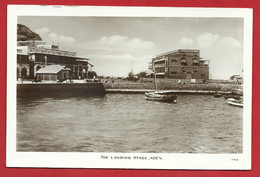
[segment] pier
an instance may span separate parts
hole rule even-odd
[[[243,86],[238,84],[211,83],[203,84],[178,84],[174,83],[170,80],[164,80],[164,82],[160,82],[160,84],[158,84],[158,89],[156,89],[160,91],[162,90],[166,90],[170,91],[174,93],[185,94],[213,94],[217,93],[225,95],[226,94],[231,94],[232,90],[243,90]],[[130,81],[116,81],[113,83],[111,82],[103,83],[104,87],[106,93],[143,93],[151,91],[155,91],[155,88],[154,83],[132,82]]]
[[[105,89],[105,92],[108,93],[127,93],[138,94],[142,94],[146,92],[150,92],[155,90],[145,89]],[[173,93],[186,94],[215,94],[216,92],[217,91],[207,90],[167,90]],[[231,91],[218,91],[218,93],[223,94],[231,94]]]

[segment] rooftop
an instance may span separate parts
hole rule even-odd
[[[161,57],[162,56],[171,54],[179,52],[198,52],[201,50],[193,49],[178,49],[176,50],[175,50],[167,52],[166,52],[155,56],[157,57]]]
[[[71,69],[67,68],[63,67],[65,66],[55,65],[50,65],[48,66],[47,66],[38,70],[37,72],[36,70],[36,74],[56,74],[62,70],[68,70],[68,71]]]

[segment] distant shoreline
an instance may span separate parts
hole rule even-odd
[[[86,82],[82,83],[78,82],[70,83],[47,83],[49,82],[35,83],[29,82],[17,83],[17,92],[24,91],[28,92],[35,91],[73,91],[71,92],[79,91],[83,93],[92,92],[120,93],[143,93],[156,90],[154,82],[144,82],[122,81],[115,81],[111,82]],[[232,84],[228,83],[229,84],[220,83],[190,84],[192,83],[186,84],[177,84],[173,82],[169,81],[165,81],[163,82],[158,82],[157,86],[157,90],[169,90],[174,93],[185,94],[213,94],[217,93],[222,94],[232,94],[232,90],[239,90],[237,89],[243,90],[243,85],[236,84]]]
[[[138,94],[142,94],[146,92],[150,92],[155,90],[143,89],[105,89],[105,92],[108,93],[127,93]],[[210,90],[167,90],[173,93],[180,94],[211,94],[211,95],[216,93],[216,91]],[[225,95],[228,94],[232,94],[232,92],[230,91],[217,91],[217,93]]]
[[[231,90],[236,90],[238,89],[243,90],[243,85],[235,84],[212,83],[202,84],[178,84],[171,82],[162,82],[157,84],[157,90],[170,90],[177,93],[192,93],[211,94],[218,93],[225,94],[229,94],[233,91]],[[116,93],[114,92],[123,93],[143,93],[149,91],[154,91],[155,89],[155,84],[153,83],[134,82],[126,81],[125,82],[121,81],[117,82],[115,81],[116,82],[103,83],[105,91],[109,93]]]

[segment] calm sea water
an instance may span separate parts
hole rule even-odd
[[[242,129],[243,109],[227,105],[225,98],[215,98],[211,95],[178,95],[178,103],[176,104],[158,102],[145,100],[143,94],[107,94],[96,96],[46,96],[26,98],[27,97],[18,97],[17,102],[17,151],[80,152],[130,152],[159,153],[171,152],[172,153],[242,153]]]

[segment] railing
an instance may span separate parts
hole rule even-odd
[[[47,62],[47,66],[48,65],[60,65],[65,66],[66,65],[73,66],[77,66],[79,65],[71,64],[67,64],[63,63],[65,64],[57,63],[53,63]],[[39,61],[35,62],[35,64],[45,65],[46,63],[44,62],[37,62]]]
[[[155,64],[154,66],[155,68],[160,67],[165,67],[167,65],[163,64]]]
[[[66,56],[70,56],[74,57],[76,56],[76,52],[72,52],[59,50],[56,50],[44,48],[32,47],[33,48],[29,48],[29,53],[37,53],[50,54],[55,55]]]

